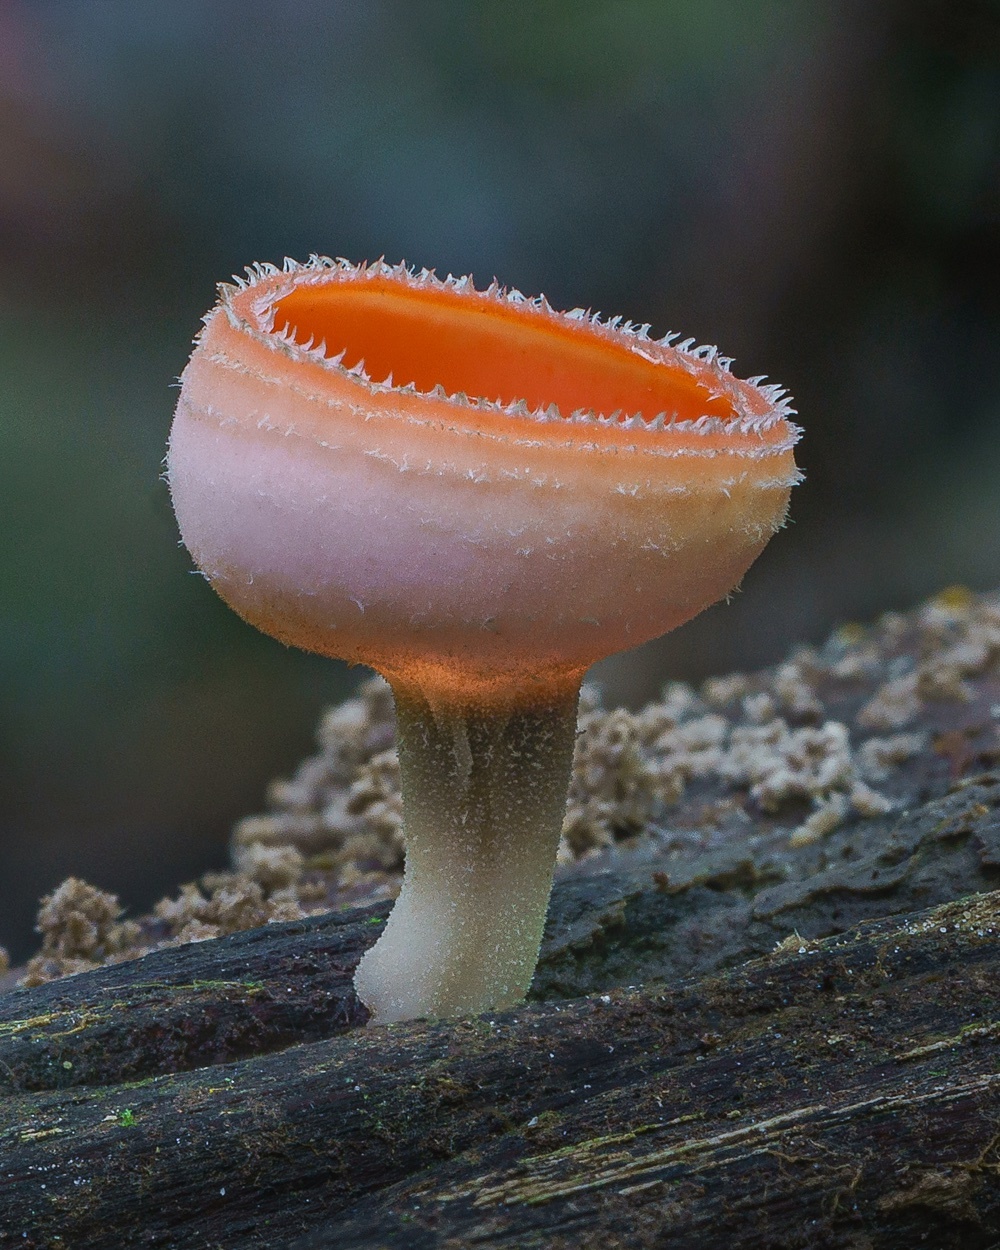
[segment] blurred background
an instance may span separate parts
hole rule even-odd
[[[791,523],[749,573],[742,593],[667,639],[605,665],[607,697],[641,704],[669,677],[690,678],[776,662],[790,645],[958,582],[986,590],[1000,580],[1000,6],[988,0],[95,0],[0,0],[0,942],[25,955],[37,898],[71,872],[119,892],[132,911],[224,859],[231,822],[260,807],[266,781],[308,754],[320,707],[348,693],[360,673],[288,650],[250,630],[218,602],[180,548],[160,472],[178,376],[216,283],[250,262],[319,253],[410,262],[544,292],[556,306],[589,306],[721,345],[743,376],[765,373],[792,389],[806,430]]]

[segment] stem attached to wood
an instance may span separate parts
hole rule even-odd
[[[354,983],[377,1024],[420,1017],[450,1017],[500,1009],[520,1002],[528,989],[538,956],[565,807],[576,730],[579,683],[575,681],[530,703],[486,708],[455,702],[430,701],[421,693],[394,683],[405,824],[406,859],[403,887],[380,939],[361,961]]]

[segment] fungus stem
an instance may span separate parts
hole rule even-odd
[[[394,682],[407,856],[401,892],[380,939],[361,961],[354,984],[378,1024],[424,1016],[449,1017],[503,1008],[521,1002],[529,986],[539,951],[565,806],[576,732],[579,676],[532,702],[487,707],[428,699],[423,693]]]

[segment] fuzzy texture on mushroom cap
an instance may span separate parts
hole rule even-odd
[[[271,635],[308,650],[370,664],[399,686],[418,688],[431,698],[483,705],[573,683],[594,661],[673,629],[730,591],[784,519],[790,488],[799,478],[792,451],[799,433],[780,389],[737,379],[714,349],[648,338],[648,330],[576,310],[563,314],[518,293],[377,262],[366,267],[316,257],[306,264],[253,267],[248,281],[223,286],[184,375],[167,458],[169,482],[183,540],[215,589],[243,617]]]

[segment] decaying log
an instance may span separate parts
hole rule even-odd
[[[767,953],[793,932],[811,938],[834,935],[864,921],[916,910],[1000,887],[1000,774],[988,773],[965,779],[946,793],[914,794],[903,812],[846,824],[818,843],[795,846],[774,830],[731,837],[710,849],[651,856],[625,855],[610,864],[603,858],[578,864],[557,884],[532,994],[533,998],[573,997],[613,986],[705,975]]]
[[[272,1052],[293,1044],[326,1038],[365,1023],[369,1015],[354,994],[351,982],[355,965],[374,940],[390,904],[242,932],[224,939],[159,951],[135,960],[0,996],[0,1094],[114,1084],[233,1061],[246,1056]]]
[[[271,975],[255,953],[274,938],[286,948],[285,972],[339,951],[340,975],[377,928],[364,913],[207,943],[9,996],[1,1027],[9,1086],[0,1106],[0,1246],[95,1248],[128,1244],[173,1247],[576,1245],[683,1246],[728,1242],[735,1246],[988,1246],[1000,1233],[1000,894],[987,894],[902,918],[878,920],[823,943],[796,937],[768,957],[698,981],[538,1003],[491,1018],[353,1030],[288,1046],[292,1018],[314,1008],[312,1035],[344,1028],[349,990],[334,1009],[312,966],[298,981]],[[219,1063],[197,1045],[184,1061],[184,1028],[196,1036],[205,1012],[245,1022],[233,1049],[259,1047],[253,1057]],[[153,1053],[150,1030],[157,1014],[176,1044],[160,1051],[180,1071],[143,1077],[114,1036],[133,1036],[141,1053]],[[169,961],[217,960],[212,976],[200,977],[190,961],[171,984]],[[103,1048],[114,1058],[102,1074],[90,1029],[103,1029]],[[282,1017],[282,990],[297,1003]],[[31,1012],[10,1018],[12,1001]]]

